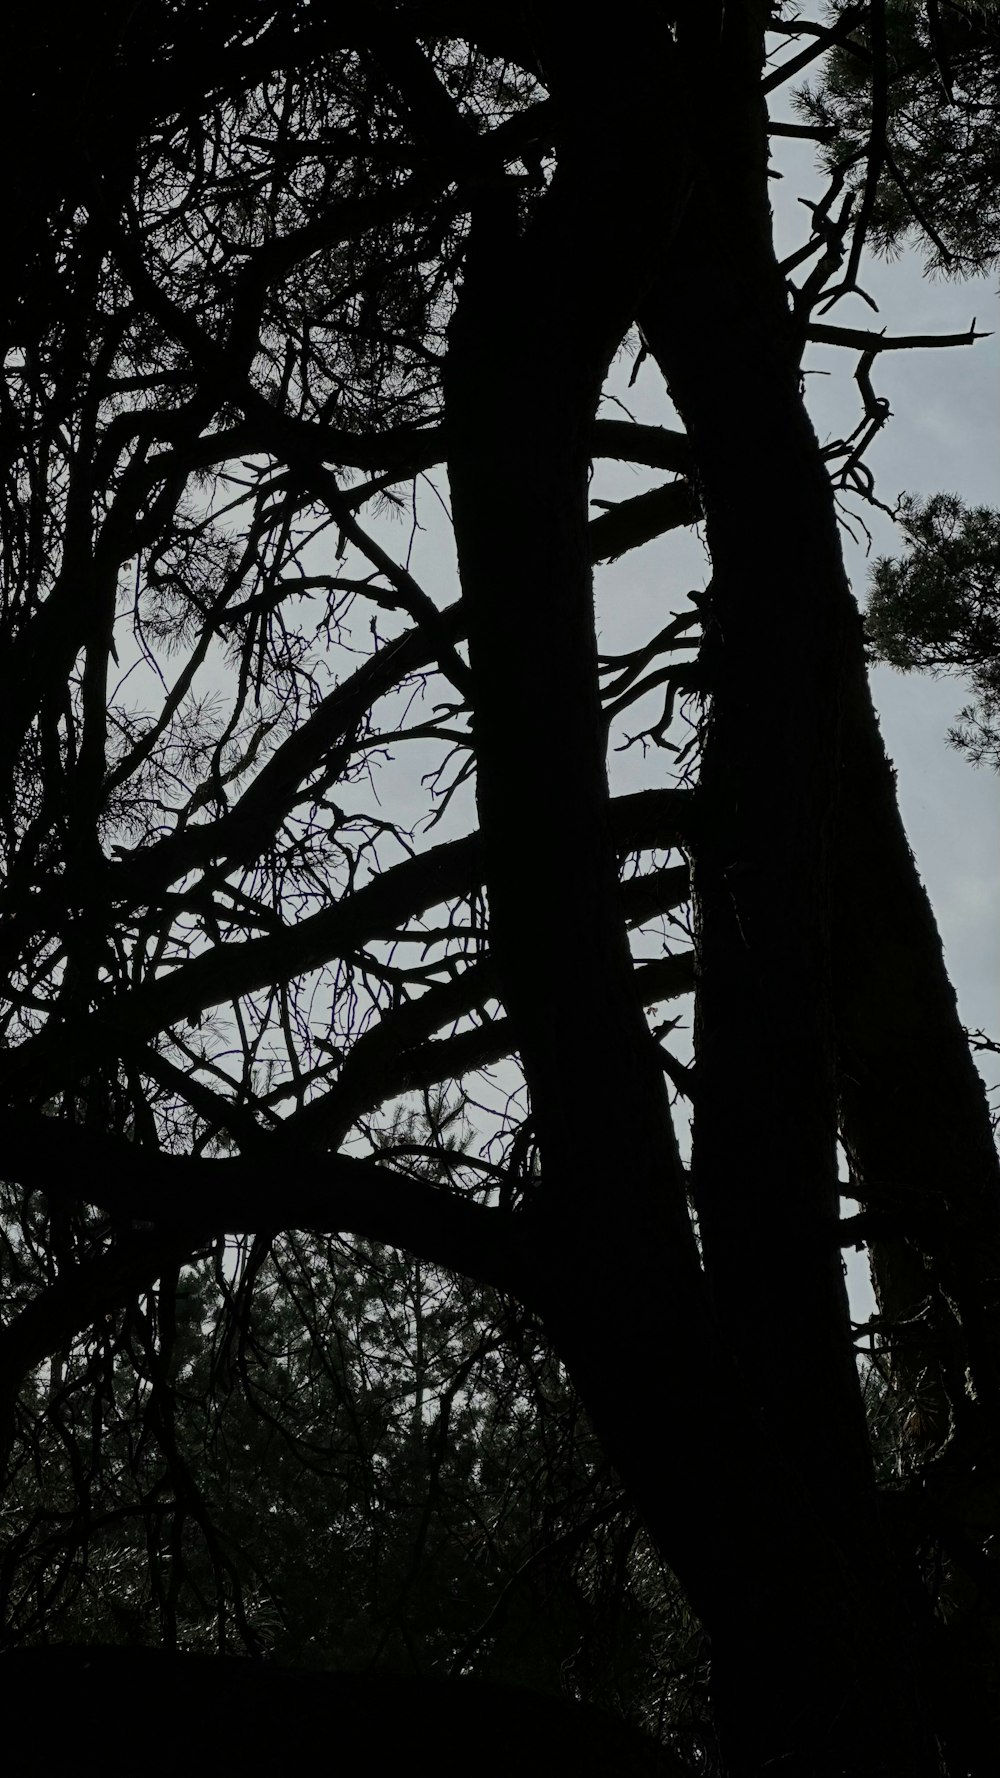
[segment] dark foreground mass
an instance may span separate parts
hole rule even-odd
[[[564,1770],[652,1778],[680,1770],[648,1739],[591,1709],[518,1688],[495,1686],[471,1680],[421,1679],[388,1673],[300,1673],[240,1659],[191,1654],[169,1655],[155,1650],[60,1647],[12,1651],[0,1663],[8,1707],[3,1738],[7,1771],[20,1774],[115,1774],[117,1778],[172,1778],[197,1760],[198,1769],[216,1773],[266,1771],[274,1776],[316,1769],[333,1758],[340,1769],[434,1774],[434,1778],[455,1778],[473,1771],[482,1778],[536,1778]]]

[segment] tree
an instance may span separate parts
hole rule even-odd
[[[855,26],[848,37],[841,29],[818,88],[805,87],[797,97],[797,109],[828,141],[823,153],[839,192],[845,187],[860,207],[857,220],[872,245],[887,255],[897,253],[909,238],[920,241],[929,271],[955,277],[988,270],[1000,259],[1000,220],[998,170],[1000,159],[1000,16],[994,3],[967,5],[951,0],[914,6],[910,0],[885,0],[864,18],[855,8],[839,5],[831,9],[835,21]]]
[[[668,1723],[675,1745],[709,1745],[704,1643],[593,1439],[564,1371],[526,1315],[507,1313],[490,1293],[383,1246],[293,1234],[244,1246],[232,1277],[210,1259],[181,1273],[172,1306],[160,1294],[158,1309],[175,1327],[165,1338],[138,1304],[119,1333],[82,1333],[45,1381],[21,1390],[22,1437],[3,1506],[9,1577],[4,1640],[22,1647],[47,1639],[132,1647],[160,1639],[188,1650],[212,1651],[230,1635],[270,1661],[318,1672],[388,1664],[558,1692],[567,1673],[577,1696],[643,1728]]]
[[[1000,514],[988,508],[966,508],[956,496],[938,495],[924,501],[910,498],[903,501],[901,522],[907,553],[902,559],[882,558],[876,562],[866,622],[874,656],[903,671],[918,669],[967,674],[977,700],[960,711],[959,725],[949,731],[949,740],[975,763],[986,760],[1000,771]]]
[[[888,143],[885,97],[897,81],[877,1],[812,27],[755,0],[717,8],[632,4],[610,36],[580,27],[559,8],[371,6],[347,20],[323,4],[186,8],[107,5],[52,54],[44,8],[19,20],[22,102],[7,131],[39,144],[6,294],[2,755],[5,868],[4,1174],[16,1187],[12,1301],[0,1342],[10,1451],[25,1437],[21,1382],[84,1327],[99,1327],[114,1363],[141,1315],[152,1395],[166,1406],[178,1277],[221,1237],[298,1230],[384,1242],[499,1291],[538,1320],[646,1531],[711,1638],[712,1720],[727,1773],[936,1773],[939,1743],[962,1771],[998,1715],[993,1485],[998,1469],[1000,1181],[988,1110],[900,818],[868,691],[862,627],[843,572],[834,493],[874,496],[863,453],[888,416],[871,383],[878,354],[894,348],[973,344],[975,333],[906,340],[815,318],[856,286]],[[622,656],[598,654],[593,565],[700,516],[711,560],[710,586]],[[482,1149],[434,1177],[380,1160],[370,1118],[402,1095],[459,1080],[482,1111]],[[876,1478],[843,1280],[841,1240],[870,1239],[899,1426],[897,1485]],[[768,201],[769,129],[848,133],[802,252],[777,264]],[[811,61],[839,48],[867,70],[861,150],[838,119],[770,126],[764,100]],[[666,705],[643,742],[666,742],[676,700],[689,700],[683,776],[611,799],[606,754],[626,708],[661,688]],[[854,438],[822,452],[806,412],[799,366],[810,339],[856,353],[864,413]],[[599,411],[609,366],[632,328],[663,376],[684,430],[640,426]],[[421,584],[411,552],[428,509],[412,490],[445,467],[461,590],[450,604]],[[371,811],[377,772],[414,747],[443,837],[414,833],[413,801]],[[675,478],[592,517],[588,478],[603,457]],[[695,1063],[684,1069],[646,1012],[695,987]],[[838,1137],[864,1220],[839,1228]],[[691,1166],[682,1164],[667,1082],[693,1109]],[[861,206],[833,208],[860,153],[866,167]],[[413,515],[402,562],[378,508]],[[505,1104],[490,1108],[482,1072],[504,1062]],[[905,1420],[917,1391],[932,1404],[919,1434]],[[794,53],[768,72],[764,50],[791,36]],[[465,826],[462,797],[474,776],[478,822]],[[694,946],[676,939],[690,897]]]

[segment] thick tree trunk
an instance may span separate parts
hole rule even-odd
[[[995,1695],[995,1591],[980,1552],[1000,1492],[1000,1173],[984,1091],[964,1038],[934,919],[907,843],[867,684],[860,625],[842,568],[830,490],[796,385],[800,346],[770,247],[764,120],[751,80],[753,52],[738,43],[737,9],[730,9],[712,116],[727,120],[702,147],[703,181],[690,206],[675,269],[643,307],[644,330],[665,371],[699,464],[714,571],[707,661],[714,703],[706,750],[694,886],[700,915],[695,1183],[707,1264],[721,1314],[755,1335],[755,1349],[782,1390],[785,1423],[798,1428],[819,1511],[871,1556],[870,1622],[892,1647],[893,1608],[882,1618],[879,1595],[893,1599],[857,1426],[842,1289],[821,1231],[836,1209],[832,1147],[834,1097],[859,1196],[884,1220],[890,1236],[874,1249],[881,1308],[889,1322],[916,1317],[909,1342],[896,1347],[897,1378],[917,1393],[910,1428],[915,1456],[954,1433],[946,1457],[927,1472],[911,1543],[940,1538],[952,1571],[949,1639],[965,1650],[972,1632],[982,1696]],[[781,1310],[771,1316],[753,1286],[768,1265],[782,1280]],[[901,1698],[905,1704],[905,1606],[898,1605]],[[739,1160],[760,1153],[770,1132],[767,1175]],[[896,1737],[887,1686],[882,1701],[886,1745]],[[823,1462],[824,1423],[836,1448]]]
[[[900,1354],[900,1368],[912,1386],[925,1377],[925,1405],[934,1421],[915,1442],[925,1449],[947,1435],[949,1414],[933,1404],[950,1395],[952,1414],[967,1404],[965,1371],[974,1384],[982,1435],[1000,1439],[1000,1169],[984,1086],[969,1051],[930,905],[907,844],[863,666],[855,660],[846,687],[843,769],[836,854],[836,976],[843,1136],[861,1199],[885,1218],[888,1235],[876,1248],[876,1269],[882,1312],[890,1321],[908,1319],[935,1297],[940,1314],[926,1316]]]
[[[655,102],[606,59],[572,87],[589,133],[561,148],[559,175],[525,236],[513,229],[488,263],[473,247],[444,375],[453,511],[469,623],[478,777],[493,951],[506,1005],[516,1024],[545,1171],[535,1216],[540,1286],[551,1330],[610,1453],[713,1635],[722,1725],[731,1771],[750,1774],[778,1761],[788,1775],[859,1769],[869,1753],[902,1778],[935,1769],[910,1680],[907,1633],[879,1535],[836,1239],[835,1080],[829,985],[829,834],[834,799],[838,662],[849,642],[830,495],[797,392],[790,342],[783,348],[762,202],[749,225],[759,262],[742,333],[753,349],[738,360],[735,431],[728,396],[732,356],[713,326],[703,241],[689,228],[683,251],[703,254],[679,292],[680,257],[667,269],[661,248],[687,196],[682,159],[650,127],[666,113],[673,48],[662,45]],[[699,1107],[702,1230],[715,1291],[710,1303],[692,1237],[662,1079],[636,994],[614,887],[586,532],[587,440],[603,374],[617,340],[640,303],[670,360],[696,356],[703,388],[685,405],[699,435],[718,434],[705,479],[716,568],[716,718],[706,760],[705,798],[714,832],[698,862],[703,972]],[[803,498],[794,536],[782,542],[769,526],[769,451],[781,504]],[[663,1427],[675,1437],[681,1460],[662,1464]],[[741,1376],[729,1354],[748,1355]]]
[[[767,192],[767,120],[759,90],[760,42],[747,7],[730,9],[715,69],[699,43],[697,71],[711,86],[712,135],[699,143],[701,173],[671,268],[642,306],[643,328],[687,428],[698,467],[713,569],[703,661],[710,704],[699,793],[699,838],[693,873],[697,927],[697,1032],[693,1180],[710,1289],[734,1351],[744,1351],[748,1389],[773,1416],[784,1458],[800,1477],[808,1513],[830,1533],[839,1561],[816,1539],[811,1565],[812,1598],[795,1646],[784,1651],[800,1706],[786,1748],[787,1770],[852,1769],[867,1757],[889,1772],[933,1772],[937,1762],[916,1696],[917,1635],[882,1536],[857,1379],[836,1226],[838,1207],[836,1148],[838,1095],[832,973],[832,871],[845,674],[862,652],[861,631],[845,579],[831,490],[798,385],[799,339],[773,252]],[[722,1697],[736,1767],[764,1761],[771,1729],[757,1714],[776,1650],[760,1626],[756,1652],[737,1606],[719,1628]],[[777,1564],[789,1560],[792,1529],[770,1553]]]
[[[604,374],[653,260],[647,206],[655,202],[667,234],[683,206],[686,182],[677,144],[663,143],[651,92],[635,107],[625,69],[609,70],[603,54],[565,83],[574,107],[556,181],[526,236],[512,226],[497,252],[497,215],[485,218],[494,258],[481,258],[474,235],[463,294],[451,331],[445,390],[453,514],[469,628],[480,810],[492,951],[506,1007],[514,1020],[544,1160],[544,1189],[528,1210],[536,1224],[539,1279],[554,1333],[609,1447],[631,1476],[645,1511],[689,1522],[693,1560],[671,1552],[701,1610],[723,1585],[724,1550],[713,1566],[703,1558],[724,1515],[725,1478],[702,1455],[662,1477],[650,1464],[650,1414],[707,1450],[719,1396],[717,1342],[710,1322],[661,1072],[634,986],[627,937],[620,916],[599,700],[587,504],[589,436]],[[684,1344],[685,1364],[663,1365],[661,1352]]]
[[[835,858],[835,982],[841,1070],[841,1128],[857,1193],[883,1233],[873,1244],[873,1270],[907,1458],[919,1469],[897,1502],[901,1546],[936,1545],[944,1557],[942,1587],[945,1624],[936,1655],[937,1721],[959,1771],[993,1773],[1000,1734],[1000,1601],[989,1549],[1000,1527],[1000,1172],[986,1095],[961,1024],[934,917],[907,844],[863,666],[858,662],[849,676],[845,706],[842,783]]]

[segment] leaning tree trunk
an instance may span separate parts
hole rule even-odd
[[[759,357],[736,360],[736,428],[728,400],[734,355],[712,322],[726,286],[705,286],[717,193],[704,188],[676,257],[666,251],[687,199],[686,153],[663,120],[683,120],[674,45],[651,36],[646,8],[642,65],[551,53],[563,127],[558,174],[525,233],[497,230],[500,199],[490,196],[486,250],[475,228],[445,374],[449,467],[460,569],[468,610],[478,781],[493,954],[527,1078],[545,1174],[533,1215],[540,1291],[551,1331],[610,1454],[710,1631],[720,1724],[730,1771],[812,1775],[874,1758],[901,1776],[935,1770],[912,1684],[908,1630],[880,1537],[837,1246],[835,1078],[829,979],[829,837],[834,800],[839,658],[853,643],[838,601],[843,580],[829,490],[798,396],[791,339],[784,339],[767,224],[760,119],[752,117],[755,160],[731,168],[754,280],[743,328]],[[604,371],[628,321],[640,307],[664,360],[698,359],[697,390],[676,389],[700,449],[716,572],[714,721],[705,761],[706,828],[696,867],[702,924],[697,1154],[711,1299],[695,1251],[659,1064],[634,990],[627,941],[617,912],[586,532],[587,441]],[[780,498],[804,502],[789,539],[773,535],[768,451]],[[677,1461],[661,1461],[664,1426],[676,1440]],[[744,121],[758,74],[737,91]]]
[[[832,1004],[839,1120],[857,1194],[870,1214],[875,1280],[892,1350],[896,1385],[910,1400],[906,1431],[912,1459],[923,1464],[919,1486],[887,1500],[894,1546],[911,1557],[927,1541],[942,1546],[950,1572],[948,1626],[932,1654],[935,1723],[955,1747],[975,1744],[965,1728],[974,1710],[983,1746],[997,1735],[997,1584],[982,1553],[987,1534],[1000,1528],[1000,1172],[986,1098],[960,1022],[932,912],[908,846],[867,683],[860,625],[839,560],[830,494],[791,374],[800,352],[769,246],[763,118],[759,104],[739,97],[757,87],[756,51],[741,51],[732,28],[720,80],[727,93],[726,127],[703,146],[704,184],[678,259],[679,279],[665,280],[643,311],[645,327],[685,418],[702,477],[716,577],[713,613],[715,716],[706,762],[706,793],[731,799],[731,841],[714,862],[704,850],[694,880],[702,916],[700,1089],[696,1168],[708,1251],[713,1208],[704,1198],[721,1190],[722,1215],[709,1264],[728,1264],[724,1296],[756,1238],[760,1264],[796,1269],[823,1345],[822,1292],[812,1293],[808,1268],[770,1241],[769,1221],[738,1227],[727,1199],[725,1142],[719,1145],[711,1080],[723,1081],[712,972],[727,953],[748,963],[752,941],[742,899],[755,894],[744,830],[760,821],[789,737],[809,734],[809,699],[829,727],[791,767],[801,803],[829,813],[828,856],[814,882],[822,919],[830,872],[830,923],[812,964],[803,952],[793,972],[801,989],[832,960],[832,992],[818,1046],[829,1094]],[[746,1005],[775,1087],[772,1115],[803,1104],[793,1058],[776,1047],[751,992]],[[807,1340],[799,1352],[803,1385],[824,1373]],[[774,956],[775,979],[786,980],[798,932],[787,922],[787,957]],[[766,772],[739,774],[749,734]],[[783,552],[789,564],[787,610],[773,576]],[[780,534],[752,547],[773,509],[780,515]],[[811,1007],[806,1004],[785,1031],[809,1032]],[[740,600],[740,578],[757,581],[765,597]],[[711,330],[724,348],[721,380],[719,351],[698,352]],[[721,733],[727,699],[733,715],[728,754]],[[760,1107],[762,1082],[748,1072],[749,1100]],[[811,1397],[825,1411],[831,1377]],[[720,837],[719,821],[705,814],[711,845]],[[810,568],[796,595],[795,559]],[[734,940],[731,920],[738,911],[744,932]],[[846,1341],[829,1357],[835,1368],[846,1353]]]
[[[937,1292],[944,1325],[935,1341],[933,1315],[916,1328],[899,1366],[914,1381],[921,1370],[939,1378],[954,1416],[967,1400],[966,1371],[974,1386],[979,1420],[995,1444],[1000,1436],[1000,1169],[984,1085],[971,1057],[931,907],[912,858],[897,807],[893,770],[885,756],[862,663],[855,661],[847,683],[836,867],[836,968],[843,1135],[860,1198],[877,1214],[876,1275],[883,1314],[894,1321],[913,1316]],[[916,1440],[924,1446],[948,1433],[947,1417]],[[956,1364],[962,1379],[957,1393],[950,1375]]]
[[[446,424],[454,524],[468,622],[484,871],[489,897],[491,947],[505,1004],[514,1022],[544,1160],[544,1185],[527,1211],[534,1223],[538,1297],[596,1421],[648,1514],[687,1523],[699,1559],[675,1561],[702,1610],[723,1585],[724,1551],[713,1566],[701,1558],[724,1514],[725,1478],[706,1458],[719,1405],[719,1348],[708,1313],[661,1072],[633,983],[610,828],[594,627],[587,498],[591,430],[602,381],[653,261],[647,206],[654,202],[668,236],[687,196],[683,150],[660,128],[654,83],[637,107],[625,66],[609,68],[607,44],[598,58],[569,44],[562,61],[566,110],[558,173],[524,236],[500,199],[482,198],[445,366]],[[646,1427],[651,1411],[695,1445],[695,1460],[660,1473],[627,1457],[650,1449]],[[684,1345],[684,1364],[663,1364],[662,1352]],[[660,43],[660,71],[669,67],[669,44]]]
[[[746,1352],[748,1389],[770,1409],[815,1520],[827,1528],[842,1565],[817,1555],[811,1604],[785,1657],[797,1711],[789,1723],[789,1770],[844,1770],[866,1756],[887,1771],[932,1771],[937,1767],[915,1689],[916,1637],[883,1541],[857,1380],[838,1241],[836,1042],[832,994],[831,877],[845,664],[861,647],[860,629],[847,590],[830,486],[798,385],[799,339],[772,249],[759,31],[747,6],[730,10],[714,69],[697,59],[711,96],[712,134],[699,141],[700,177],[672,265],[641,307],[642,326],[686,425],[698,467],[713,569],[702,659],[709,700],[694,873],[698,959],[693,1182],[713,1303],[735,1349]],[[760,1642],[757,1659],[737,1603],[718,1634],[730,1710],[749,1724],[772,1657]],[[769,1726],[758,1721],[743,1740],[747,1769],[768,1757]]]
[[[942,1556],[942,1631],[935,1659],[936,1720],[959,1771],[993,1773],[1000,1736],[1000,1589],[990,1548],[1000,1530],[1000,1172],[984,1085],[970,1054],[931,908],[908,846],[861,662],[850,674],[844,712],[843,785],[837,824],[835,954],[842,1136],[869,1229],[883,1343],[901,1421],[903,1485],[890,1499],[900,1548],[937,1547]]]

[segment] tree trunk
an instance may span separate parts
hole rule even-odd
[[[901,1348],[896,1370],[920,1390],[917,1452],[957,1430],[946,1472],[927,1478],[917,1536],[941,1536],[948,1555],[983,1566],[965,1531],[1000,1484],[1000,1176],[985,1096],[961,1027],[932,913],[907,844],[868,689],[860,625],[843,569],[829,484],[801,399],[797,370],[802,343],[770,245],[764,112],[756,88],[758,53],[731,10],[713,90],[713,135],[701,144],[701,173],[673,270],[643,306],[643,330],[665,372],[697,460],[714,571],[705,662],[713,701],[700,791],[699,846],[693,880],[698,922],[698,1047],[694,1182],[714,1300],[735,1337],[753,1330],[753,1351],[781,1392],[780,1417],[797,1435],[816,1508],[869,1563],[866,1614],[878,1640],[899,1650],[898,1725],[909,1689],[907,1642],[923,1635],[897,1591],[875,1514],[864,1434],[859,1422],[843,1289],[825,1231],[837,1210],[833,1144],[836,1112],[860,1197],[897,1225],[898,1234],[874,1250],[882,1309],[890,1320],[925,1311],[913,1346]],[[866,1703],[874,1733],[907,1769],[889,1687]],[[981,1665],[995,1667],[994,1606],[975,1584]],[[782,1281],[776,1314],[758,1288],[768,1265]],[[926,1611],[914,1586],[912,1613]]]
[[[862,663],[855,661],[846,686],[843,780],[836,853],[836,970],[842,1130],[859,1197],[885,1219],[887,1235],[875,1248],[881,1312],[890,1320],[907,1320],[937,1293],[941,1324],[936,1335],[933,1315],[911,1330],[914,1339],[900,1350],[900,1370],[912,1387],[922,1375],[928,1394],[962,1417],[966,1369],[974,1384],[982,1429],[996,1447],[1000,1434],[1000,1170],[985,1089],[972,1059],[945,964],[934,916],[909,849],[896,802],[894,775],[885,755]],[[948,1433],[948,1413],[938,1419],[916,1443],[925,1449]]]
[[[919,1773],[937,1767],[914,1688],[909,1629],[879,1527],[836,1235],[836,1077],[829,969],[829,870],[842,659],[860,640],[845,588],[831,492],[797,389],[797,356],[770,242],[762,106],[741,45],[728,64],[731,139],[721,144],[721,186],[701,179],[674,254],[641,304],[648,339],[661,350],[701,468],[715,572],[708,660],[715,700],[700,794],[705,829],[695,864],[699,911],[699,1047],[695,1172],[711,1305],[699,1306],[698,1280],[672,1278],[689,1241],[674,1183],[674,1226],[662,1230],[665,1284],[705,1365],[693,1402],[670,1361],[682,1328],[660,1324],[660,1389],[643,1379],[634,1302],[644,1298],[639,1268],[649,1260],[649,1204],[661,1195],[665,1163],[643,1130],[662,1095],[642,1063],[642,1032],[626,1043],[623,989],[582,972],[568,1025],[586,1044],[562,1078],[531,1043],[522,1048],[543,1146],[550,1215],[570,1181],[577,1190],[553,1330],[614,1457],[713,1633],[715,1694],[731,1771],[753,1771],[778,1758],[786,1771],[832,1771],[874,1753],[888,1772]],[[497,957],[506,949],[501,881],[515,806],[524,816],[532,759],[552,759],[559,784],[580,781],[596,695],[589,597],[578,572],[572,598],[579,641],[569,652],[562,618],[551,640],[577,679],[585,723],[574,734],[565,722],[569,682],[563,666],[558,714],[542,682],[533,699],[512,699],[511,654],[489,639],[489,670],[504,677],[507,708],[548,708],[559,733],[529,740],[509,806],[493,803],[491,735],[479,727],[480,805],[498,857],[489,875]],[[533,632],[572,587],[556,547],[540,554],[543,512],[564,512],[568,489],[551,485],[554,464],[581,475],[565,433],[560,446],[545,422],[542,460],[526,479],[544,500],[522,533],[515,501],[503,500],[509,549],[539,566]],[[659,1396],[682,1443],[696,1498],[651,1469],[649,1406]],[[614,1269],[607,1201],[588,1228],[577,1192],[595,1158],[616,1178],[616,1206],[631,1222]],[[504,354],[504,388],[544,389],[543,364],[479,313],[480,349]],[[600,812],[604,762],[591,760],[591,814],[548,829],[554,877]],[[588,1305],[601,1295],[607,1324],[631,1330],[624,1347],[587,1345]],[[483,633],[493,604],[478,574],[469,573],[470,633]],[[615,932],[602,887],[579,954],[597,958],[593,932]],[[780,540],[768,516],[775,489],[795,516]],[[738,1502],[724,1485],[732,1444],[743,1454]],[[594,1140],[594,1105],[612,1106],[609,1133]],[[550,942],[526,965],[535,996]],[[566,397],[553,390],[555,426],[566,424]],[[750,1355],[737,1383],[729,1366],[736,1352]],[[523,876],[510,888],[528,922]],[[734,244],[749,286],[731,278]],[[470,562],[456,499],[463,574]],[[473,477],[472,457],[463,451],[460,478]],[[779,1301],[766,1283],[778,1268]]]
[[[544,1160],[544,1187],[525,1212],[534,1220],[539,1283],[554,1333],[609,1447],[631,1470],[645,1510],[689,1522],[698,1560],[677,1562],[702,1609],[722,1584],[722,1551],[712,1573],[703,1558],[723,1513],[724,1477],[702,1458],[662,1478],[648,1463],[642,1477],[626,1450],[650,1451],[648,1420],[655,1402],[665,1423],[694,1430],[706,1450],[718,1393],[719,1347],[709,1317],[660,1066],[635,990],[626,933],[620,915],[599,699],[587,502],[590,435],[602,380],[654,260],[648,205],[656,203],[667,236],[683,205],[687,183],[680,148],[663,137],[652,94],[635,107],[624,68],[608,70],[607,46],[565,86],[574,106],[556,180],[524,236],[511,223],[499,252],[496,209],[484,218],[493,257],[482,256],[474,232],[462,297],[452,326],[444,381],[453,515],[468,620],[484,867],[489,899],[491,947],[505,1004],[514,1022]],[[685,1363],[664,1367],[661,1352],[684,1344]]]
[[[480,803],[493,949],[505,1003],[515,1023],[545,1170],[534,1217],[541,1291],[552,1333],[609,1452],[711,1632],[721,1731],[732,1773],[860,1770],[866,1757],[907,1778],[936,1769],[913,1684],[909,1629],[882,1543],[850,1339],[836,1229],[836,1090],[830,993],[829,878],[841,657],[852,644],[830,490],[798,396],[794,355],[767,225],[762,116],[753,115],[755,157],[729,164],[737,212],[759,182],[744,223],[752,286],[735,287],[718,257],[733,250],[706,187],[675,259],[664,252],[687,195],[681,152],[650,138],[651,121],[672,113],[663,86],[677,59],[664,44],[653,101],[608,65],[573,83],[582,116],[592,82],[595,108],[529,228],[487,261],[473,244],[444,374],[453,512],[469,626]],[[664,363],[690,362],[675,391],[701,460],[715,563],[713,724],[704,765],[709,838],[697,858],[701,972],[698,1131],[699,1204],[712,1290],[710,1301],[689,1225],[662,1077],[637,998],[615,894],[586,533],[587,440],[606,364],[637,307]],[[775,538],[766,514],[776,486],[783,504],[802,499],[787,539]],[[725,331],[735,305],[741,346],[734,366]],[[759,70],[735,92],[744,122]],[[683,1456],[662,1463],[665,1425]],[[777,1257],[781,1284],[766,1288]]]

